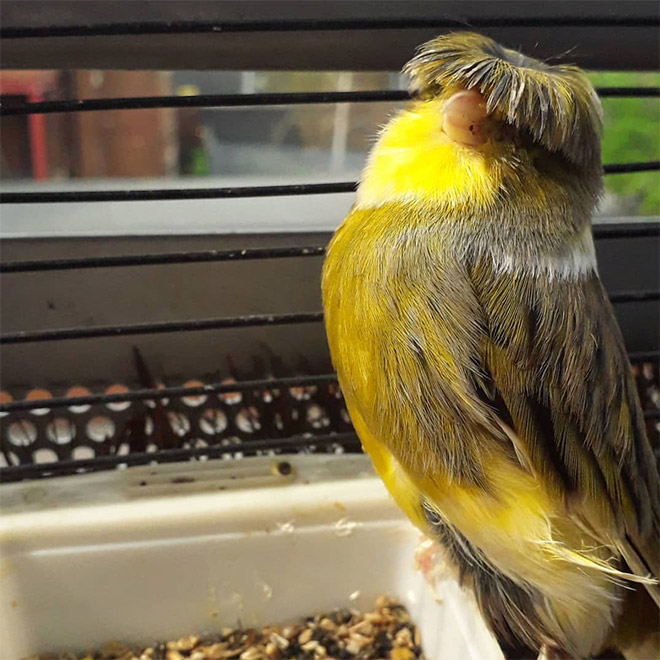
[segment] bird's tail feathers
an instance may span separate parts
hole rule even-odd
[[[600,572],[606,575],[612,580],[621,583],[626,582],[632,582],[642,584],[648,589],[651,588],[658,590],[658,580],[653,577],[648,571],[637,571],[631,566],[632,573],[615,568],[606,561],[592,556],[589,557],[582,553],[570,549],[561,543],[551,541],[543,543],[551,547],[551,553],[560,559],[570,562],[583,568]]]
[[[657,579],[651,578],[651,572],[646,561],[630,539],[626,537],[627,538],[619,543],[619,548],[624,558],[634,575],[641,579],[635,580],[645,585],[649,595],[660,609],[660,586]]]

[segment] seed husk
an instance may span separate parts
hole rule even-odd
[[[423,660],[420,635],[404,606],[385,596],[377,598],[375,608],[370,612],[362,613],[352,608],[343,609],[311,615],[296,622],[264,626],[260,629],[241,629],[221,628],[220,632],[203,637],[194,634],[142,648],[138,648],[119,642],[108,643],[96,651],[87,651],[82,654],[69,653],[34,656],[25,660]]]

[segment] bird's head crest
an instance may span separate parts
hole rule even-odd
[[[417,55],[405,65],[404,72],[411,77],[411,91],[423,98],[438,96],[446,89],[459,87],[478,90],[486,100],[488,113],[495,112],[507,123],[531,136],[532,140],[552,152],[559,152],[576,165],[600,165],[600,135],[602,127],[602,111],[596,92],[585,74],[578,67],[567,65],[550,65],[502,46],[490,38],[475,33],[459,32],[440,36],[420,46]]]

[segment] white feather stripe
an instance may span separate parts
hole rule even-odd
[[[489,245],[482,248],[482,255],[491,260],[497,273],[502,274],[522,274],[533,277],[544,277],[550,280],[567,281],[573,281],[597,272],[597,265],[594,245],[590,227],[587,225],[575,241],[553,252],[532,254],[527,249],[514,252],[496,245]]]

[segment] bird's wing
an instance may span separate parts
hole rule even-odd
[[[627,554],[630,568],[641,575],[658,574],[656,545],[658,525],[657,477],[623,343],[606,296],[596,276],[572,280],[535,277],[520,272],[497,274],[492,267],[453,248],[441,233],[413,226],[402,233],[395,219],[412,217],[394,206],[368,210],[355,209],[333,239],[326,258],[323,279],[324,313],[331,355],[355,428],[383,480],[404,510],[425,532],[425,509],[433,520],[438,515],[507,575],[529,579],[566,599],[589,588],[590,579],[580,563],[587,556],[604,557],[615,543]],[[571,547],[575,569],[551,561],[556,553]],[[556,567],[566,568],[572,582],[566,584]],[[572,526],[570,533],[558,528],[567,520]]]
[[[634,574],[660,577],[658,546],[659,517],[658,478],[655,460],[646,435],[644,421],[625,347],[609,301],[597,274],[575,280],[542,282],[530,275],[496,274],[486,267],[471,269],[470,278],[483,312],[485,328],[482,357],[485,376],[480,389],[512,441],[519,459],[551,493],[565,501],[566,512],[592,528],[594,538],[615,542]]]

